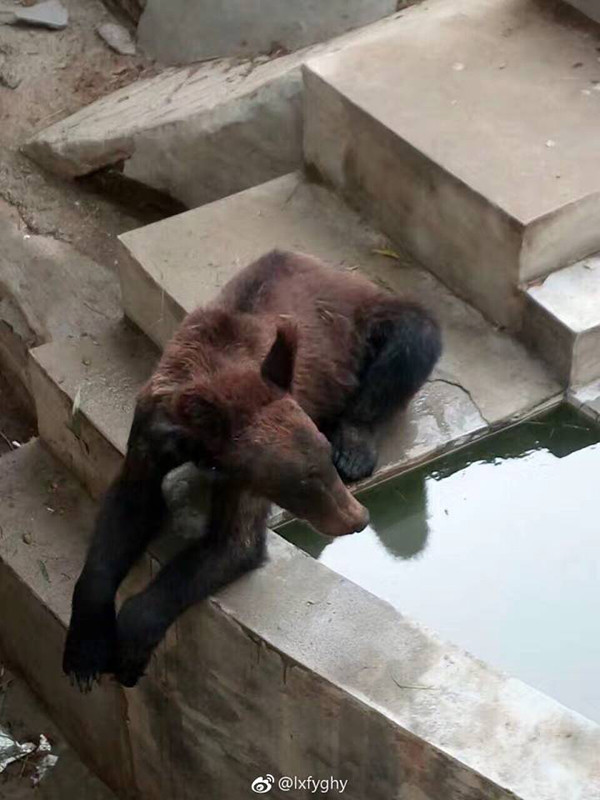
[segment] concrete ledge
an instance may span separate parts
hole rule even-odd
[[[207,797],[245,798],[257,775],[335,776],[349,781],[345,794],[354,800],[417,797],[421,800],[462,800],[469,798],[540,800],[589,800],[600,797],[600,779],[596,770],[600,727],[569,711],[548,698],[442,642],[383,603],[273,535],[269,539],[270,561],[262,570],[236,583],[204,606],[191,611],[180,620],[153,666],[153,675],[128,695],[133,750],[143,796],[152,800],[165,797],[192,798],[197,790],[193,778],[199,774]],[[289,795],[274,789],[272,795],[280,800]]]
[[[85,698],[72,689],[60,671],[60,655],[73,580],[80,567],[94,506],[36,442],[1,460],[0,474],[8,501],[0,509],[3,536],[0,545],[0,593],[11,612],[0,619],[0,644],[42,697],[71,741],[122,797],[195,799],[200,789],[206,797],[247,798],[250,784],[259,774],[336,777],[349,781],[345,795],[355,800],[416,796],[423,800],[484,800],[598,800],[600,793],[597,756],[600,745],[600,727],[436,638],[380,600],[327,569],[272,533],[269,538],[269,564],[183,616],[152,661],[151,674],[135,689],[122,693],[109,683]],[[301,796],[273,790],[273,797]],[[21,535],[25,527],[31,538],[26,542]],[[22,634],[36,629],[37,637]]]

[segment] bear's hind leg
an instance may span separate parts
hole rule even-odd
[[[403,408],[428,378],[441,353],[441,336],[438,324],[425,310],[416,304],[391,298],[387,305],[375,311],[367,329],[365,345],[365,358],[360,374],[360,384],[337,423],[330,437],[334,463],[344,481],[353,482],[368,477],[375,470],[377,455],[374,433],[375,426],[390,417],[394,412]]]

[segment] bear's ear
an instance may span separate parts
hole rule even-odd
[[[290,391],[292,386],[297,343],[297,329],[291,324],[283,324],[278,327],[276,338],[261,367],[261,375],[264,380],[273,384],[284,391]]]
[[[180,420],[182,424],[189,428],[197,430],[199,437],[204,441],[210,443],[211,448],[219,449],[228,438],[231,432],[230,420],[226,409],[222,408],[215,402],[207,397],[192,383],[182,388],[175,398],[175,411],[176,419]]]

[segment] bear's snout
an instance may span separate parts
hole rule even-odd
[[[333,537],[337,537],[351,534],[359,532],[366,528],[369,523],[370,517],[368,509],[352,496],[344,486],[344,494],[343,498],[337,497],[336,510],[335,516],[334,514],[322,524],[318,526],[319,531],[324,534]]]

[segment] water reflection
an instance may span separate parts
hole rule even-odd
[[[600,607],[600,550],[598,543],[596,488],[600,456],[598,428],[567,407],[498,434],[361,495],[371,514],[372,525],[361,534],[330,541],[294,522],[281,532],[321,561],[482,658],[509,671],[600,722],[600,690],[595,677],[600,671],[600,618],[589,610]]]

